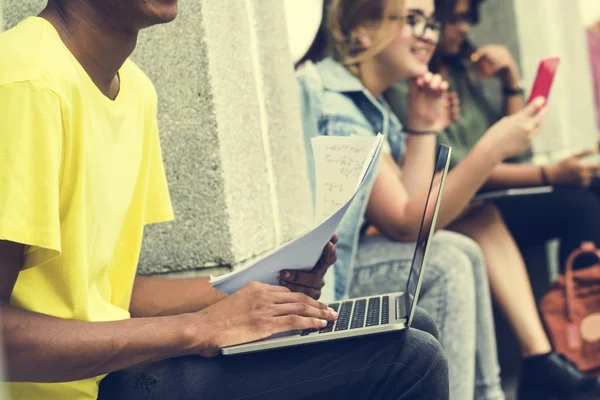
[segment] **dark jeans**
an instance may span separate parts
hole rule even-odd
[[[167,360],[110,374],[101,382],[99,400],[166,400],[195,400],[272,399],[281,400],[312,399],[363,399],[367,400],[390,399],[422,399],[441,400],[448,399],[448,378],[447,363],[440,345],[432,335],[413,327],[406,331],[288,348],[238,356],[222,356],[212,359],[190,356]],[[414,324],[435,334],[435,328],[430,317],[420,312],[414,320]]]
[[[560,244],[559,264],[562,269],[569,254],[575,249],[579,247],[582,241],[592,241],[600,248],[600,202],[597,196],[589,190],[578,188],[568,188],[555,188],[553,192],[533,195],[508,197],[497,201],[498,206],[510,231],[511,231],[520,248],[542,244],[551,239],[560,239]],[[576,266],[583,267],[588,265],[595,260],[583,257]]]

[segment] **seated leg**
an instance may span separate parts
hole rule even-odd
[[[309,399],[313,400],[338,398],[375,400],[380,399],[424,399],[439,400],[448,399],[448,378],[447,363],[440,345],[435,338],[428,333],[412,328],[406,331],[301,346],[237,356],[220,356],[213,359],[190,356],[166,360],[110,374],[101,382],[99,400],[146,400],[249,399]]]

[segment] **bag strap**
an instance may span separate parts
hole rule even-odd
[[[574,301],[575,293],[575,285],[573,275],[573,265],[576,259],[582,255],[587,254],[592,254],[600,259],[600,251],[598,250],[593,242],[583,242],[580,247],[572,252],[569,256],[566,262],[565,273],[566,303],[566,312],[569,322],[573,323],[574,319],[572,313],[572,302]]]

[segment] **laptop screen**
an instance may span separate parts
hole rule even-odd
[[[410,273],[405,292],[409,296],[405,296],[407,303],[406,308],[409,314],[408,325],[411,325],[415,310],[415,306],[420,290],[424,268],[426,265],[427,247],[435,228],[437,214],[442,197],[443,187],[449,166],[451,148],[445,145],[440,145],[438,151],[436,159],[434,172],[430,186],[430,190],[425,203],[421,225],[415,247],[415,250]]]

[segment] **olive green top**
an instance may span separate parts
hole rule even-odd
[[[438,137],[438,142],[446,144],[452,147],[452,155],[451,166],[454,166],[464,158],[490,127],[503,116],[503,96],[499,82],[495,79],[480,79],[463,62],[454,62],[447,65],[448,69],[447,79],[450,85],[450,90],[456,92],[460,101],[460,114],[459,119],[444,130]],[[394,85],[386,94],[389,104],[404,126],[409,127],[407,104],[409,86],[407,81],[403,81]],[[524,161],[530,157],[530,151],[520,156],[509,161]]]

